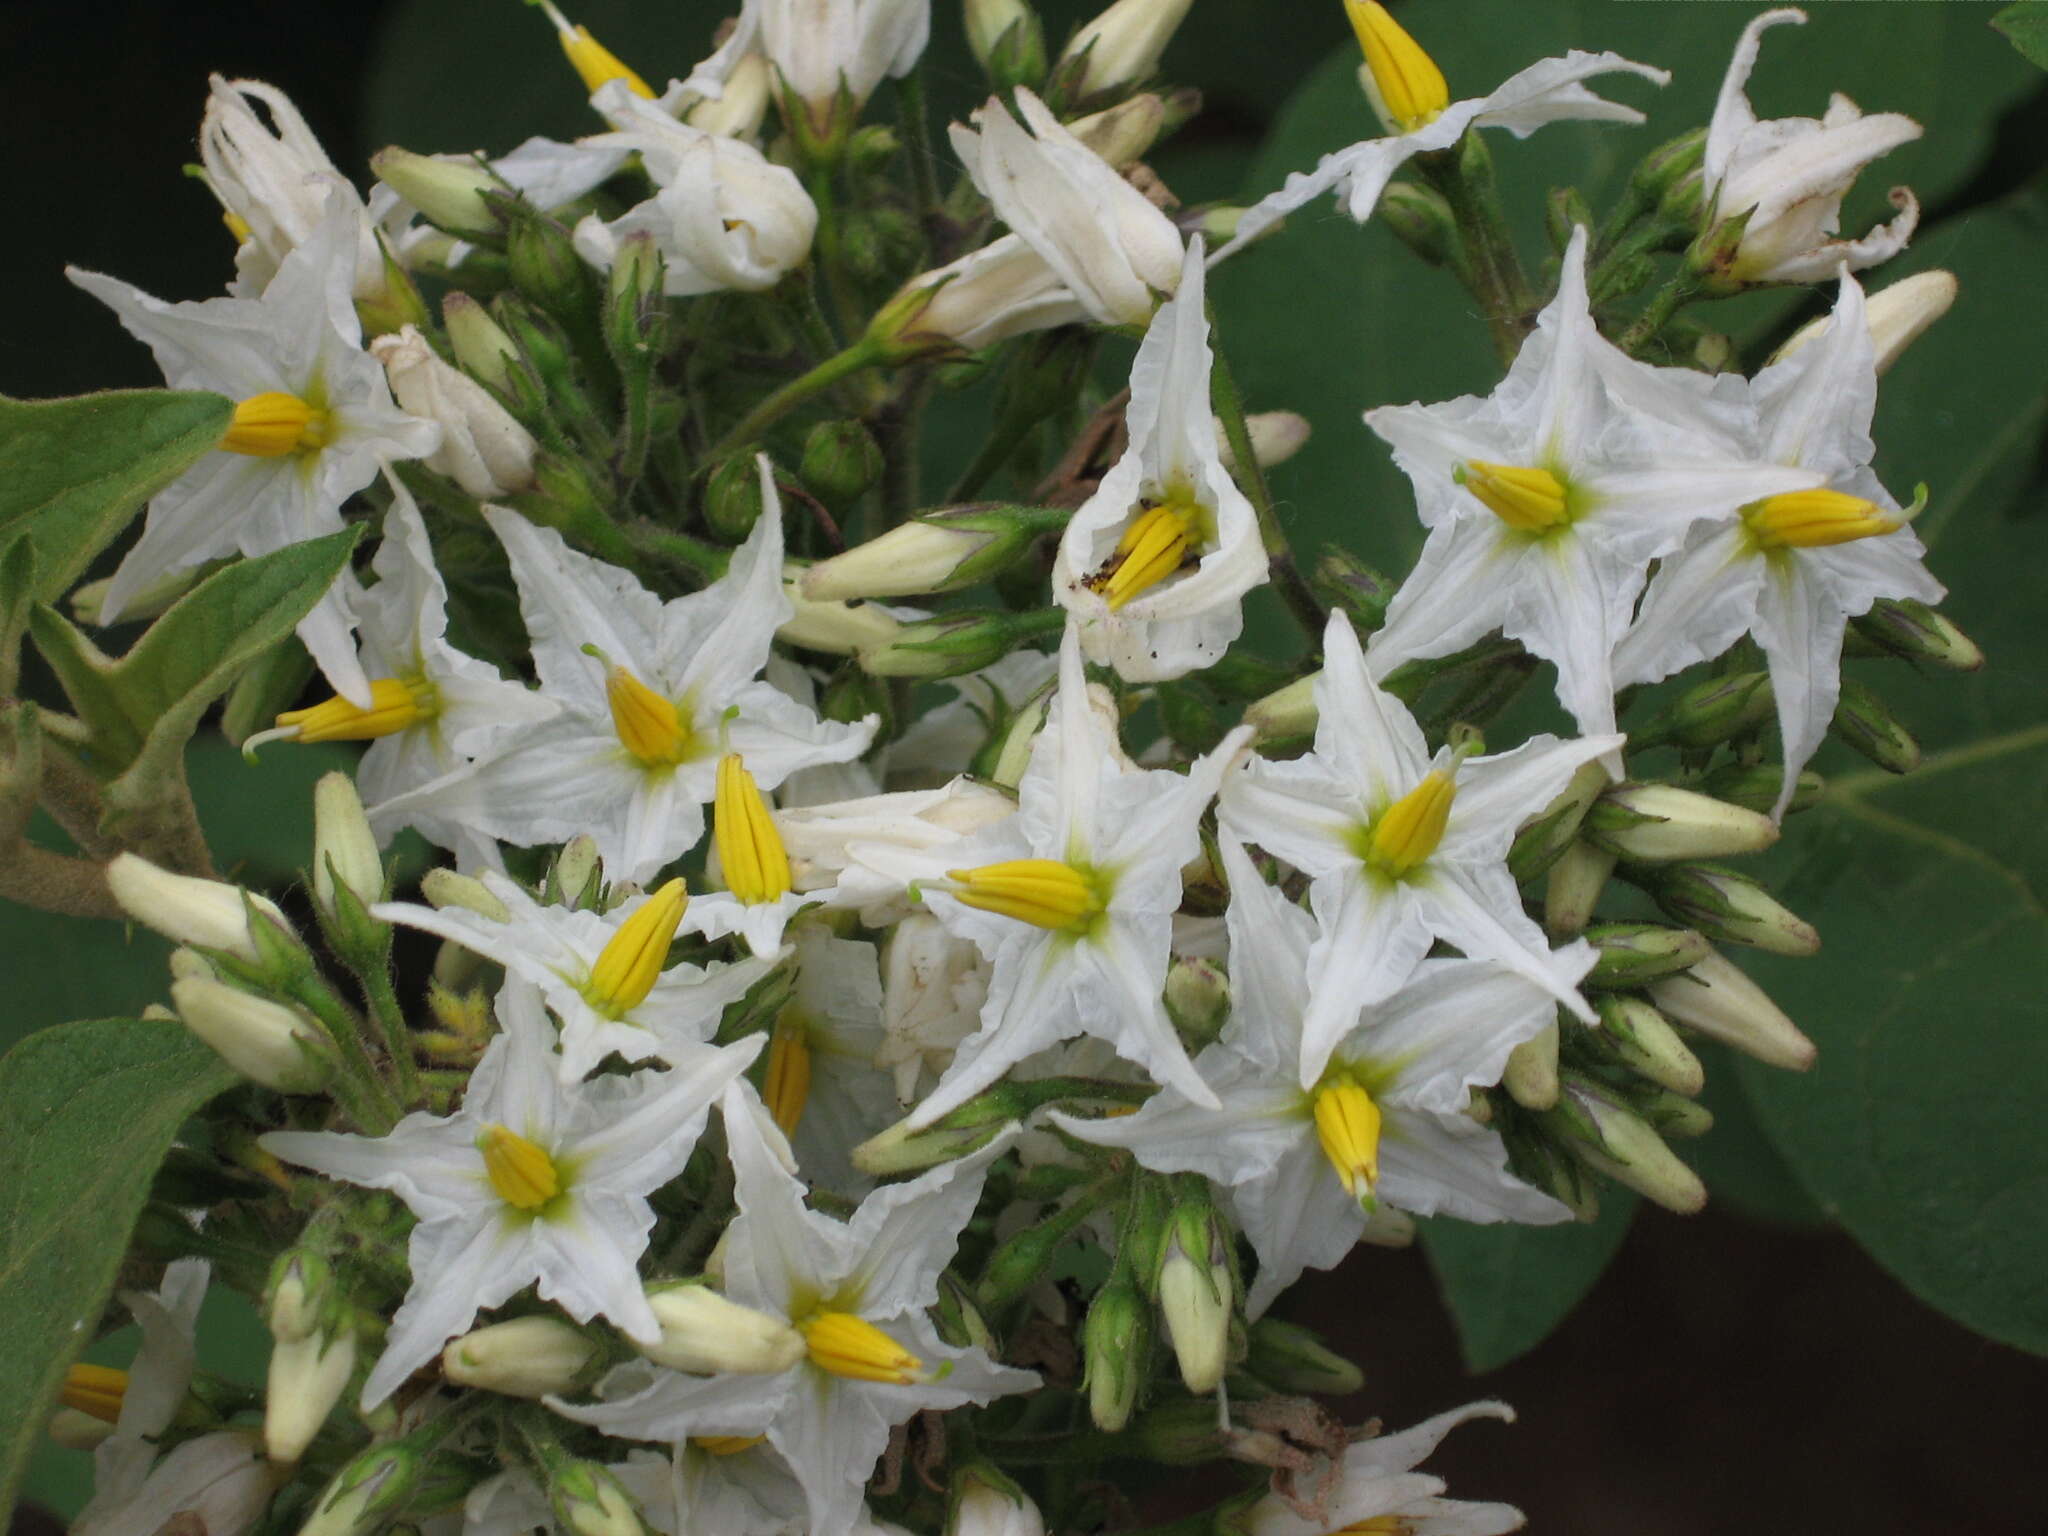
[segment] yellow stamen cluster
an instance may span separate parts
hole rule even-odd
[[[1416,1528],[1408,1518],[1397,1515],[1380,1515],[1340,1528],[1329,1536],[1410,1536]]]
[[[128,1372],[116,1368],[80,1363],[69,1368],[60,1393],[60,1400],[64,1406],[111,1424],[117,1423],[128,1382]]]
[[[547,1150],[501,1124],[491,1124],[477,1137],[491,1187],[506,1203],[523,1212],[536,1212],[560,1194],[561,1174]]]
[[[812,1075],[812,1055],[806,1030],[801,1019],[786,1011],[773,1031],[762,1087],[762,1098],[774,1121],[786,1136],[794,1133],[806,1108]]]
[[[1315,1093],[1313,1112],[1320,1145],[1346,1191],[1354,1199],[1370,1208],[1379,1174],[1379,1149],[1382,1127],[1381,1113],[1365,1088],[1349,1073],[1340,1073],[1327,1080]]]
[[[967,869],[950,870],[947,877],[957,883],[952,893],[963,904],[1052,930],[1083,931],[1105,908],[1096,881],[1069,863],[1046,859],[1023,859]]]
[[[867,1320],[850,1312],[823,1310],[796,1324],[804,1338],[811,1363],[832,1374],[851,1379],[901,1385],[913,1384],[923,1378],[923,1362]]]
[[[1392,879],[1404,878],[1430,857],[1443,838],[1456,794],[1455,772],[1434,768],[1411,790],[1388,807],[1372,825],[1361,856],[1367,867]]]
[[[787,853],[765,799],[739,754],[729,753],[721,758],[717,768],[714,807],[714,843],[728,889],[745,904],[756,905],[776,901],[791,890],[792,878]]]
[[[1434,61],[1376,0],[1346,0],[1346,8],[1386,115],[1400,132],[1413,132],[1434,120],[1450,104],[1446,79]]]
[[[581,991],[585,999],[596,1011],[610,1018],[619,1019],[644,1002],[658,980],[689,899],[684,881],[675,877],[656,891],[625,921],[600,952]]]
[[[425,678],[416,676],[409,678],[383,678],[372,681],[372,707],[366,711],[338,694],[315,706],[279,713],[275,722],[278,729],[305,743],[339,740],[367,740],[397,734],[440,712],[436,690]]]
[[[691,1444],[713,1455],[722,1457],[737,1454],[764,1443],[766,1437],[762,1435],[746,1436],[731,1435],[727,1436],[690,1436]]]
[[[1167,499],[1145,509],[1124,531],[1111,558],[1084,583],[1100,594],[1113,612],[1170,577],[1196,557],[1205,535],[1206,511],[1186,488],[1177,488]]]
[[[1820,489],[1779,494],[1748,505],[1742,510],[1743,524],[1759,549],[1806,548],[1834,545],[1893,532],[1903,525],[1903,520],[1880,509],[1874,502],[1834,490]]]
[[[1545,469],[1467,460],[1454,469],[1453,479],[1510,527],[1522,532],[1543,533],[1570,521],[1566,486],[1552,473]]]
[[[672,700],[654,691],[624,667],[613,665],[608,668],[606,683],[607,700],[618,737],[628,753],[646,767],[672,767],[688,759],[695,746],[695,732]]]
[[[542,7],[554,24],[565,56],[581,77],[588,91],[593,94],[612,80],[623,80],[633,93],[645,99],[656,99],[657,95],[638,74],[597,41],[583,25],[571,25],[562,13],[553,5],[541,0]]]
[[[280,457],[316,451],[327,443],[330,425],[328,412],[315,408],[299,396],[281,391],[269,391],[246,398],[237,403],[230,423],[218,445],[221,450],[257,457]]]

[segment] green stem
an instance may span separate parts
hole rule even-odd
[[[816,263],[808,263],[785,279],[777,291],[815,358],[829,357],[842,349],[820,303],[816,285],[818,274]]]
[[[421,1082],[411,1046],[403,1009],[393,987],[388,966],[366,966],[358,974],[370,1015],[393,1066],[400,1103],[410,1108],[421,1101]]]
[[[399,1106],[373,1063],[363,1037],[363,1022],[311,971],[285,982],[283,993],[311,1014],[335,1043],[340,1053],[339,1070],[328,1091],[365,1133],[375,1136],[387,1133],[399,1117]]]
[[[1477,131],[1469,129],[1457,147],[1417,156],[1417,170],[1444,196],[1452,211],[1466,259],[1462,271],[1468,286],[1480,303],[1498,356],[1503,365],[1511,363],[1533,324],[1533,298],[1510,235],[1491,175],[1491,160]]]
[[[1234,476],[1252,504],[1277,591],[1313,646],[1320,642],[1327,616],[1295,561],[1262,469],[1256,459],[1241,395],[1222,350],[1214,342],[1214,317],[1211,313],[1212,349],[1211,400],[1223,426],[1234,464]]]
[[[1038,419],[1015,413],[998,422],[992,435],[946,496],[946,504],[953,505],[970,501],[1002,467],[1037,427]]]
[[[938,212],[939,200],[935,163],[929,129],[923,66],[921,62],[896,82],[900,124],[911,172],[914,210],[921,230],[928,235]]]
[[[814,167],[807,179],[807,189],[817,210],[818,219],[814,241],[815,263],[821,271],[840,326],[846,333],[852,333],[861,324],[860,306],[849,281],[845,265],[841,210],[837,194],[835,165],[825,164]]]
[[[1674,315],[1700,293],[1698,281],[1691,272],[1682,268],[1657,293],[1643,312],[1630,326],[1619,342],[1620,348],[1632,357],[1639,357]]]
[[[759,403],[706,454],[706,461],[714,465],[758,441],[767,429],[789,412],[847,378],[884,361],[883,351],[864,338],[778,389]]]

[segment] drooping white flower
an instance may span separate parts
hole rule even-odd
[[[936,1089],[910,1117],[912,1129],[929,1123],[982,1090],[1023,1058],[1079,1033],[1104,1038],[1124,1057],[1204,1105],[1214,1098],[1193,1069],[1165,1012],[1161,994],[1170,957],[1172,916],[1181,899],[1181,869],[1199,850],[1199,821],[1228,763],[1248,736],[1239,731],[1183,774],[1126,767],[1114,731],[1089,701],[1076,629],[1070,622],[1062,643],[1060,685],[1019,788],[1019,812],[953,849],[956,867],[922,892],[934,915],[952,932],[972,939],[992,961],[993,973],[979,1031],[960,1047]]]
[[[1695,522],[1729,518],[1749,500],[1818,485],[1817,474],[1759,459],[1752,450],[1753,419],[1734,382],[1635,362],[1599,335],[1588,309],[1585,281],[1586,231],[1578,228],[1566,252],[1558,290],[1503,381],[1490,396],[1378,408],[1365,414],[1414,485],[1419,515],[1431,531],[1413,574],[1404,582],[1367,649],[1380,676],[1409,659],[1447,655],[1498,629],[1557,667],[1558,697],[1587,735],[1615,730],[1611,655],[1628,625],[1651,561],[1676,549]]]
[[[1645,594],[1640,616],[1615,653],[1615,677],[1620,685],[1656,680],[1720,653],[1744,633],[1753,634],[1767,658],[1782,740],[1784,781],[1772,814],[1782,818],[1803,767],[1822,741],[1839,698],[1841,649],[1846,623],[1883,597],[1938,602],[1945,590],[1924,567],[1925,548],[1907,525],[1908,517],[1869,467],[1874,447],[1868,434],[1878,392],[1875,359],[1861,288],[1843,268],[1839,298],[1826,328],[1815,341],[1759,373],[1749,388],[1759,414],[1762,458],[1811,470],[1826,480],[1822,488],[1752,501],[1732,522],[1700,526],[1680,551],[1665,559]]]
[[[798,767],[857,758],[873,738],[875,719],[849,725],[824,721],[760,678],[777,627],[790,613],[781,582],[781,508],[764,458],[762,516],[722,577],[701,591],[664,603],[624,570],[570,550],[559,534],[497,507],[484,512],[510,557],[543,695],[562,704],[560,713],[492,757],[383,805],[388,816],[430,813],[518,846],[558,842],[589,831],[614,878],[644,880],[700,840],[721,756],[738,752],[760,787],[771,790]]]
[[[996,97],[972,114],[976,128],[953,124],[951,141],[978,189],[990,200],[999,218],[1045,261],[1090,317],[1109,325],[1147,324],[1159,298],[1170,296],[1180,281],[1184,253],[1181,236],[1169,218],[1103,160],[1073,136],[1031,91],[1019,86],[1014,95],[1023,123]]]
[[[1554,121],[1577,120],[1641,123],[1642,112],[1597,96],[1581,82],[1591,77],[1625,71],[1664,85],[1670,73],[1608,52],[1590,53],[1574,49],[1559,57],[1542,60],[1513,75],[1486,96],[1451,102],[1440,69],[1380,5],[1362,0],[1346,0],[1368,62],[1362,78],[1389,133],[1324,155],[1312,171],[1290,173],[1281,190],[1258,201],[1241,216],[1232,240],[1215,255],[1220,262],[1293,211],[1332,190],[1352,220],[1368,220],[1392,175],[1413,155],[1451,148],[1472,128],[1504,128],[1519,139]]]
[[[748,0],[747,13],[758,19],[756,43],[788,90],[806,105],[817,123],[828,121],[842,89],[858,110],[885,77],[902,77],[916,64],[928,44],[931,0]]]
[[[1572,983],[1559,979],[1547,940],[1526,913],[1505,857],[1519,825],[1551,803],[1580,765],[1620,746],[1620,736],[1565,741],[1542,734],[1509,752],[1475,759],[1449,748],[1432,758],[1409,711],[1373,683],[1348,618],[1333,612],[1324,639],[1325,668],[1314,684],[1318,715],[1314,751],[1288,762],[1249,758],[1223,781],[1218,822],[1245,843],[1258,845],[1309,875],[1318,930],[1307,957],[1308,1003],[1301,1030],[1299,1083],[1314,1086],[1362,1008],[1388,999],[1409,979],[1436,939],[1523,976],[1589,1022],[1594,1015]]]
[[[1086,655],[1132,681],[1168,680],[1215,663],[1243,629],[1242,597],[1267,577],[1267,560],[1252,507],[1221,462],[1209,389],[1211,364],[1201,238],[1189,245],[1177,298],[1158,309],[1134,360],[1126,419],[1130,445],[1066,525],[1052,571],[1053,597],[1075,617]]]
[[[944,1410],[1031,1388],[1036,1375],[996,1365],[981,1351],[944,1345],[925,1314],[937,1299],[937,1281],[975,1207],[989,1163],[1006,1141],[869,1195],[845,1224],[807,1209],[782,1137],[754,1095],[737,1082],[726,1091],[723,1109],[740,1213],[725,1239],[725,1288],[732,1301],[787,1319],[806,1337],[807,1357],[778,1375],[699,1377],[635,1367],[638,1388],[587,1406],[548,1399],[555,1412],[624,1437],[673,1443],[691,1435],[765,1435],[804,1486],[813,1536],[846,1536],[862,1519],[862,1488],[896,1425],[924,1408]]]
[[[257,555],[341,529],[340,505],[372,481],[380,463],[426,456],[439,444],[440,428],[395,409],[380,365],[363,350],[351,293],[357,236],[356,211],[335,192],[320,223],[285,256],[261,296],[169,304],[104,275],[68,268],[70,280],[112,308],[126,331],[150,347],[172,388],[221,392],[240,402],[221,447],[152,499],[142,536],[118,568],[103,603],[102,621],[113,622],[133,597],[161,577],[234,552]],[[337,691],[370,708],[369,686],[350,643],[347,592],[354,579],[345,574],[297,628],[301,638]]]
[[[339,1180],[395,1192],[419,1218],[407,1248],[412,1282],[361,1397],[366,1410],[381,1402],[485,1309],[497,1306],[530,1283],[581,1323],[601,1314],[637,1342],[652,1343],[661,1335],[635,1269],[656,1218],[645,1196],[681,1172],[702,1130],[710,1103],[758,1054],[759,1040],[694,1050],[671,1070],[566,1082],[557,1070],[539,988],[509,977],[496,1002],[502,1032],[484,1052],[456,1113],[442,1118],[415,1111],[382,1138],[320,1132],[272,1132],[261,1139],[266,1151]]]
[[[756,959],[702,968],[686,963],[663,968],[669,948],[688,901],[678,880],[649,895],[630,899],[606,914],[540,904],[507,877],[486,869],[478,878],[510,915],[502,922],[459,906],[436,908],[405,903],[383,903],[371,909],[377,918],[437,934],[505,966],[510,974],[537,988],[561,1022],[560,1072],[564,1083],[575,1083],[612,1052],[633,1063],[657,1057],[682,1068],[698,1058],[716,1030],[725,1007],[739,999],[772,968],[772,961]]]
[[[900,332],[906,344],[924,336],[951,342],[971,352],[1027,332],[1089,319],[1090,311],[1063,280],[1061,274],[1020,234],[1006,234],[946,265],[918,275],[903,286],[886,310],[908,309],[913,295],[929,294],[928,302],[908,314]]]
[[[396,332],[374,338],[369,349],[383,366],[396,399],[409,414],[437,423],[444,430],[441,445],[426,461],[428,468],[449,477],[466,493],[480,499],[494,499],[528,489],[534,484],[535,440],[480,382],[442,359],[416,327],[408,324]]]
[[[882,1020],[885,1037],[875,1056],[875,1065],[892,1073],[899,1105],[908,1106],[918,1095],[920,1084],[942,1074],[959,1044],[978,1028],[990,981],[990,966],[974,942],[951,935],[930,913],[914,913],[893,925],[884,952]]]
[[[211,1433],[183,1442],[158,1459],[140,1463],[140,1479],[131,1485],[97,1482],[93,1500],[70,1525],[79,1536],[152,1536],[183,1516],[195,1520],[212,1536],[242,1536],[261,1519],[278,1487],[289,1478],[291,1470],[266,1460],[260,1430],[238,1429]]]
[[[1524,1527],[1524,1515],[1511,1505],[1444,1499],[1446,1485],[1439,1477],[1414,1471],[1453,1428],[1473,1418],[1488,1417],[1512,1422],[1516,1416],[1505,1403],[1482,1400],[1435,1416],[1402,1432],[1354,1441],[1343,1454],[1338,1488],[1322,1502],[1321,1513],[1311,1521],[1276,1494],[1268,1494],[1251,1507],[1244,1519],[1248,1536],[1322,1536],[1329,1531],[1377,1531],[1404,1536],[1503,1536]]]
[[[1919,208],[1911,190],[1899,186],[1890,195],[1898,216],[1854,240],[1837,239],[1842,200],[1865,165],[1923,133],[1917,121],[1898,113],[1863,114],[1846,96],[1835,92],[1822,119],[1790,118],[1759,121],[1746,97],[1746,85],[1757,58],[1763,31],[1778,24],[1806,22],[1803,11],[1787,6],[1752,18],[1737,44],[1708,129],[1701,173],[1711,201],[1706,224],[1750,212],[1729,276],[1739,281],[1805,283],[1824,281],[1844,265],[1857,271],[1890,258],[1905,246],[1918,224]]]
[[[680,122],[656,104],[636,97],[617,82],[604,88],[597,98],[616,131],[583,141],[587,147],[636,152],[657,189],[655,195],[609,223],[592,214],[578,224],[573,235],[577,251],[596,266],[608,269],[616,258],[620,243],[636,233],[650,233],[665,259],[664,292],[676,297],[726,290],[755,291],[768,288],[809,255],[818,212],[794,171],[771,163],[750,144]]]
[[[1195,1064],[1223,1107],[1211,1112],[1167,1088],[1129,1116],[1086,1121],[1055,1113],[1064,1130],[1096,1144],[1130,1148],[1142,1164],[1163,1172],[1197,1172],[1229,1188],[1238,1222],[1260,1258],[1258,1274],[1247,1295],[1247,1315],[1258,1316],[1305,1268],[1332,1268],[1361,1237],[1375,1207],[1478,1221],[1554,1222],[1570,1219],[1569,1209],[1511,1176],[1502,1139],[1464,1114],[1471,1088],[1498,1083],[1511,1050],[1555,1020],[1556,990],[1571,990],[1594,960],[1590,946],[1579,942],[1539,958],[1548,986],[1486,960],[1425,960],[1395,994],[1363,1009],[1345,1006],[1346,1032],[1310,1082],[1303,1070],[1303,1022],[1310,1004],[1315,923],[1262,879],[1239,842],[1226,832],[1221,845],[1232,894],[1229,912],[1233,1015],[1222,1040],[1202,1051]]]

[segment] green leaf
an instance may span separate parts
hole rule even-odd
[[[101,1020],[68,1024],[34,1035],[0,1058],[0,1292],[10,1299],[0,1318],[0,1427],[0,1508],[9,1508],[21,1466],[39,1439],[65,1371],[91,1336],[154,1175],[183,1121],[236,1080],[217,1056],[169,1021]]]
[[[1638,1203],[1632,1192],[1604,1189],[1596,1221],[1548,1226],[1476,1225],[1441,1217],[1420,1222],[1422,1244],[1454,1320],[1466,1366],[1474,1372],[1489,1371],[1512,1361],[1544,1341],[1594,1285],[1620,1247]]]
[[[2014,601],[2017,574],[2048,569],[2048,530],[2035,457],[2048,416],[2048,312],[2012,297],[2017,276],[2038,271],[2046,219],[2036,202],[1961,218],[1917,243],[1901,266],[1951,268],[1961,280],[1960,301],[1884,378],[1875,433],[1887,485],[1932,484],[1935,502],[1920,524],[1934,572],[1952,587],[1943,609],[1985,647],[1990,665],[1978,675],[1914,674],[1895,663],[1852,663],[1851,671],[1881,692],[1930,750],[1923,768],[1902,778],[1867,769],[1845,754],[1823,804],[1790,823],[1778,857],[1783,899],[1820,925],[1826,947],[1814,961],[1752,960],[1756,976],[1820,1045],[1817,1067],[1797,1078],[1743,1063],[1744,1081],[1759,1120],[1809,1192],[1916,1295],[1990,1337],[2043,1353],[2048,1341],[2048,1139],[2039,1134],[2039,1085],[2048,1079],[2048,1033],[2041,1030],[2042,960],[2048,953],[2048,725],[2048,644],[2034,603]]]
[[[69,399],[26,401],[0,397],[0,541],[25,532],[37,553],[37,595],[47,601],[59,597],[121,532],[142,504],[216,447],[233,414],[233,402],[217,394],[163,390],[109,391]]]
[[[2024,0],[2000,12],[1990,19],[1990,26],[2005,36],[2020,54],[2037,66],[2048,70],[2048,0]]]

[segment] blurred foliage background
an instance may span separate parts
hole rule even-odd
[[[2048,1147],[2037,1126],[2048,1070],[2040,978],[2048,941],[2048,535],[2042,430],[2048,423],[2048,95],[2041,75],[1988,26],[1996,7],[1963,0],[1899,0],[1884,5],[1814,4],[1809,27],[1772,33],[1750,91],[1762,115],[1818,114],[1830,89],[1920,119],[1928,134],[1874,167],[1847,213],[1860,231],[1895,182],[1914,186],[1926,211],[1919,240],[1870,285],[1940,265],[1962,278],[1960,304],[1884,381],[1877,465],[1895,492],[1927,480],[1934,502],[1923,525],[1954,616],[1992,658],[1979,677],[1915,677],[1896,663],[1862,663],[1928,750],[1920,774],[1892,781],[1846,753],[1814,765],[1838,777],[1827,804],[1794,823],[1772,860],[1783,898],[1827,936],[1822,958],[1752,968],[1822,1048],[1816,1071],[1798,1079],[1719,1056],[1709,1062],[1714,1131],[1684,1148],[1717,1196],[1707,1216],[1682,1221],[1614,1199],[1594,1227],[1536,1232],[1434,1231],[1414,1254],[1371,1251],[1299,1287],[1290,1306],[1366,1364],[1368,1387],[1351,1409],[1399,1424],[1479,1393],[1515,1402],[1523,1424],[1449,1444],[1437,1460],[1461,1496],[1514,1499],[1540,1531],[1674,1536],[1730,1530],[2033,1533],[2048,1527],[2048,1497],[2029,1460],[2048,1343]],[[268,79],[293,95],[342,168],[360,176],[374,148],[502,151],[533,132],[568,138],[595,126],[544,22],[512,0],[303,0],[286,10],[200,0],[10,0],[0,11],[0,130],[13,204],[0,335],[0,394],[47,396],[158,382],[148,356],[61,275],[65,262],[107,271],[171,299],[219,292],[231,245],[204,190],[186,179],[208,71]],[[1483,329],[1450,277],[1421,268],[1382,228],[1353,226],[1322,203],[1218,275],[1220,331],[1254,406],[1304,411],[1317,436],[1275,479],[1303,551],[1336,537],[1398,574],[1421,543],[1406,485],[1357,416],[1367,406],[1489,389],[1497,374]],[[1552,126],[1530,142],[1492,141],[1528,261],[1541,261],[1544,193],[1576,179],[1599,213],[1641,153],[1707,118],[1733,39],[1758,5],[1700,0],[1412,0],[1399,11],[1465,96],[1565,47],[1606,48],[1674,70],[1669,89],[1623,83],[1648,127]],[[1186,203],[1249,197],[1375,127],[1353,80],[1357,56],[1336,1],[1200,0],[1166,59],[1168,78],[1203,90],[1205,112],[1153,161]],[[163,946],[150,936],[12,909],[0,910],[0,1044],[63,1019],[131,1013],[163,991]],[[253,882],[289,883],[310,842],[309,786],[345,750],[275,750],[252,768],[219,741],[197,745],[191,775],[222,866]],[[728,0],[586,0],[573,14],[652,79],[701,57]],[[1755,362],[1826,297],[1786,290],[1703,310]],[[939,114],[962,115],[983,91],[951,0],[937,0],[928,86]],[[261,1379],[261,1329],[225,1308],[208,1338],[214,1367]],[[44,1451],[30,1493],[61,1515],[88,1486],[85,1457]],[[977,438],[986,400],[960,396],[933,435],[956,464]],[[1073,0],[1041,5],[1055,43],[1096,7]],[[124,1361],[133,1344],[116,1335],[89,1358]]]

